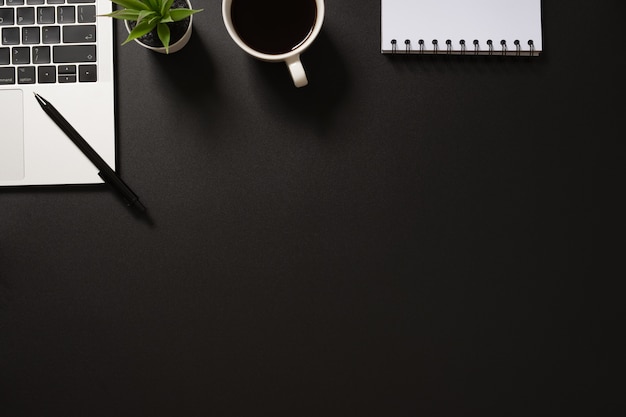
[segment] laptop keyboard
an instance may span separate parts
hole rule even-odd
[[[96,11],[95,0],[0,0],[0,85],[49,83],[76,83],[97,81],[96,44]]]

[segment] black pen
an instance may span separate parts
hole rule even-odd
[[[100,171],[98,174],[104,181],[115,189],[122,197],[128,205],[134,207],[143,213],[146,209],[137,196],[96,152],[85,140],[55,108],[49,102],[39,95],[35,93],[36,98],[44,111]]]

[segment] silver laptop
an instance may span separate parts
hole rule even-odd
[[[73,143],[42,110],[34,96],[36,92],[49,101],[91,145],[110,166],[115,169],[114,67],[113,62],[113,19],[99,16],[112,10],[111,0],[0,0],[0,186],[6,186],[102,183],[98,171]]]

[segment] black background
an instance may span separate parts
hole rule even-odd
[[[194,19],[194,35],[185,49],[168,57],[147,51],[133,43],[117,48],[117,86],[119,171],[149,209],[150,220],[137,218],[105,186],[0,189],[0,415],[5,416],[510,416],[611,415],[623,405],[617,385],[600,387],[608,376],[609,346],[603,336],[624,330],[594,257],[598,240],[591,202],[603,200],[591,189],[596,150],[623,130],[623,20],[614,1],[545,1],[543,5],[543,54],[538,58],[381,56],[379,0],[329,0],[322,34],[302,58],[311,84],[296,90],[284,65],[255,61],[236,47],[223,26],[219,1],[195,0],[194,7],[206,9]],[[125,38],[123,25],[115,23],[119,42]]]

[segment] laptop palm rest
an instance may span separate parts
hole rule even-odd
[[[2,105],[2,109],[0,109],[0,180],[19,180],[24,178],[24,119],[23,94],[21,90],[2,90],[0,94]]]

